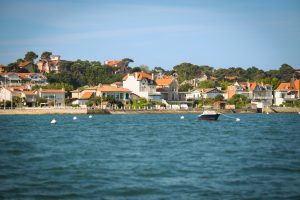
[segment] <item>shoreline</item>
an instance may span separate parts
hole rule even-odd
[[[18,108],[14,109],[0,109],[0,115],[34,115],[57,114],[198,114],[203,111],[199,109],[191,110],[120,110],[93,109],[81,108]],[[300,108],[279,107],[274,108],[268,108],[263,111],[263,113],[300,113]],[[257,113],[255,109],[241,109],[227,110],[217,110],[218,112],[228,114],[253,114]]]

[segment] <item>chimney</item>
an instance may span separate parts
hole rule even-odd
[[[135,73],[135,79],[137,80],[138,79],[138,75],[136,71]]]
[[[152,80],[154,80],[154,74],[152,72],[151,76],[152,74]]]

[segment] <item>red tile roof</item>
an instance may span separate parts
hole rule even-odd
[[[298,79],[294,81],[294,87],[296,90],[300,90],[300,80]]]
[[[150,74],[146,74],[148,73],[141,71],[143,72],[135,72],[130,75],[133,75],[134,77],[137,76],[137,80],[142,80],[144,78],[148,78],[146,79],[152,80],[152,76]],[[127,74],[124,78],[123,76],[123,80],[127,80],[128,76]]]
[[[81,99],[90,99],[92,97],[93,93],[94,92],[85,92],[81,97]]]
[[[252,82],[251,84],[250,82],[250,89],[248,90],[253,91],[257,85],[257,83],[256,82]]]
[[[19,63],[18,62],[18,66],[22,68],[23,67],[27,66],[28,65],[32,63],[29,61],[24,61]]]
[[[171,84],[173,80],[174,79],[169,78],[165,78],[163,79],[157,79],[156,82],[158,86],[167,86]]]
[[[23,94],[28,95],[36,95],[35,92],[36,91],[22,91]]]
[[[230,80],[234,80],[238,78],[237,76],[225,76],[225,79]]]
[[[276,90],[289,90],[291,88],[291,84],[289,83],[280,83],[280,84],[277,88]]]
[[[44,93],[65,93],[65,90],[59,89],[42,89],[41,92]]]
[[[120,88],[108,85],[102,85],[97,87],[97,91],[106,92],[131,92],[131,91],[125,88]]]
[[[115,66],[119,65],[122,61],[123,60],[109,60],[105,62],[105,64],[111,66]]]

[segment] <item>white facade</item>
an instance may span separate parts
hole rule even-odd
[[[295,93],[288,94],[288,91],[276,91],[275,89],[274,94],[274,105],[279,106],[289,100],[293,101],[297,99],[296,95],[295,94]]]
[[[63,90],[58,90],[50,89],[48,90],[40,90],[38,95],[39,95],[40,99],[41,98],[47,99],[48,103],[51,102],[55,103],[54,104],[54,106],[65,106],[65,91]]]
[[[148,100],[160,101],[161,100],[160,95],[161,95],[160,92],[156,92],[156,86],[154,80],[144,77],[138,77],[142,74],[141,71],[139,75],[139,73],[128,74],[126,80],[123,80],[123,88],[125,88],[131,90],[132,92],[133,93],[139,96]]]

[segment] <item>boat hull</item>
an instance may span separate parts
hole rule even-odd
[[[203,115],[199,115],[198,118],[200,120],[218,120],[218,119],[220,115],[221,114],[201,114]]]

